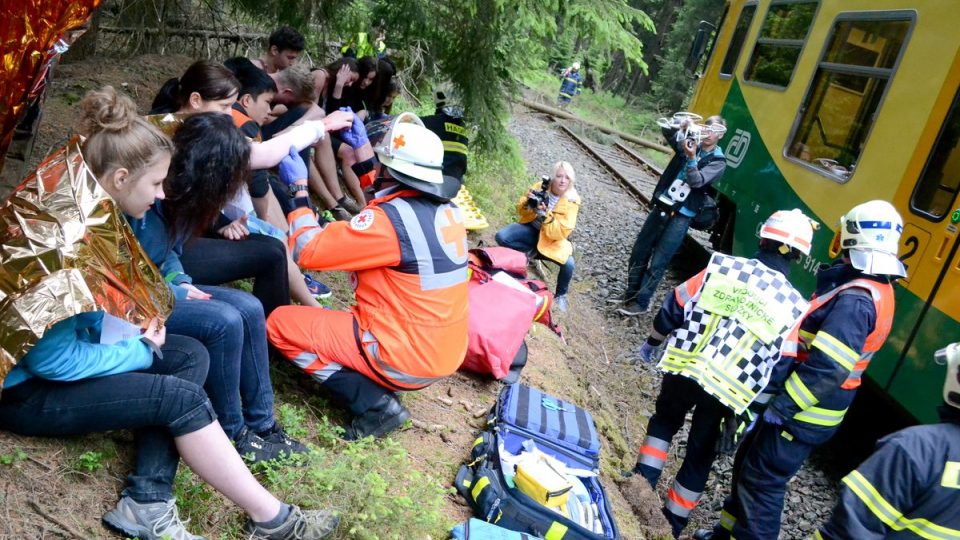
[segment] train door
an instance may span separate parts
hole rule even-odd
[[[758,8],[757,1],[740,2],[735,1],[727,3],[714,47],[707,68],[699,82],[696,92],[691,102],[691,109],[704,115],[715,114],[721,110],[735,75],[734,74]]]
[[[929,154],[919,161],[922,169],[914,185],[903,185],[898,196],[899,207],[908,196],[908,210],[903,213],[905,224],[901,240],[900,255],[909,272],[897,296],[897,313],[890,341],[897,354],[897,361],[872,374],[874,379],[921,421],[935,421],[944,368],[933,364],[933,352],[951,342],[960,341],[960,228],[960,202],[956,199],[960,188],[960,92],[957,81],[960,70],[955,69],[949,86],[943,96],[943,102],[949,104],[946,116],[933,114],[930,119],[943,118],[941,125],[930,131],[936,138]]]

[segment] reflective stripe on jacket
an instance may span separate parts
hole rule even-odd
[[[796,350],[797,330],[808,305],[801,295],[780,272],[771,269],[759,261],[715,253],[704,271],[676,288],[674,292],[676,301],[685,311],[682,325],[670,333],[664,354],[658,366],[661,370],[691,378],[724,405],[738,413],[744,411],[761,393],[769,382],[774,366],[782,356],[793,356]]]
[[[876,452],[855,470],[844,478],[839,500],[830,519],[814,534],[814,538],[827,539],[855,538],[859,540],[922,538],[930,540],[960,540],[960,425],[953,422],[907,428],[880,440]]]
[[[842,265],[826,270],[827,273],[843,272],[849,275],[830,288],[814,296],[800,329],[801,350],[797,362],[783,379],[783,390],[771,402],[770,407],[782,418],[788,431],[808,444],[819,444],[829,439],[843,419],[860,383],[860,375],[866,368],[872,356],[883,344],[889,334],[894,312],[894,294],[892,285],[865,277],[848,266]]]
[[[334,222],[321,229],[308,209],[298,209],[290,214],[290,244],[299,265],[308,269],[353,271],[356,303],[352,310],[358,322],[357,340],[372,369],[399,389],[419,388],[426,381],[452,374],[463,360],[467,346],[467,241],[461,213],[453,204],[431,201],[410,190],[403,190],[375,200],[349,222]],[[406,375],[398,381],[397,372]]]
[[[580,90],[582,78],[579,72],[568,71],[564,74],[561,86],[559,92],[560,96],[571,98],[580,93]]]

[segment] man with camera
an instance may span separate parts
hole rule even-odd
[[[676,152],[664,171],[653,193],[652,208],[633,246],[629,262],[627,287],[623,307],[617,311],[625,316],[635,316],[649,311],[651,299],[670,261],[681,245],[691,222],[702,209],[707,196],[708,186],[721,178],[726,168],[725,157],[718,144],[726,130],[726,122],[721,116],[711,116],[702,126],[686,118],[676,127],[663,128],[663,136]]]
[[[538,254],[560,265],[555,295],[555,306],[561,311],[567,311],[567,293],[574,269],[573,246],[567,239],[574,230],[581,200],[574,187],[575,173],[571,164],[565,161],[555,163],[553,177],[545,176],[517,203],[518,222],[507,226],[497,232],[496,241],[499,245],[527,253]]]

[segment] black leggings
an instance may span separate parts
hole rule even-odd
[[[287,269],[287,260],[286,249],[282,242],[272,237],[258,234],[251,234],[244,240],[236,241],[214,238],[200,237],[192,239],[186,244],[180,257],[185,272],[193,278],[194,284],[211,285],[220,285],[241,279],[254,278],[254,283],[252,294],[259,299],[267,317],[277,307],[291,304]]]

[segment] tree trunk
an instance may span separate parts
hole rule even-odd
[[[683,6],[684,0],[664,0],[654,19],[658,31],[656,35],[649,36],[643,40],[644,46],[644,57],[648,65],[648,74],[632,81],[631,88],[626,93],[639,96],[646,93],[650,90],[650,84],[652,80],[656,79],[663,61],[663,54],[666,43],[666,37],[676,21],[679,11]]]

